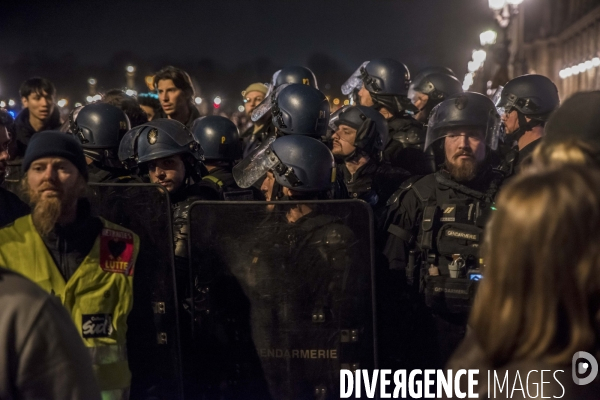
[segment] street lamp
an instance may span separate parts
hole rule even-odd
[[[480,42],[482,46],[492,45],[496,43],[497,35],[496,31],[491,30],[487,30],[487,31],[481,33],[480,36]]]
[[[126,72],[127,88],[133,90],[135,90],[135,77],[136,67],[132,65],[130,64],[125,67]]]
[[[490,9],[494,11],[495,17],[498,23],[502,28],[506,28],[510,23],[512,15],[518,14],[518,7],[524,0],[488,0],[488,4]]]

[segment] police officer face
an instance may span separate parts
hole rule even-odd
[[[151,161],[148,162],[148,170],[150,179],[152,183],[157,183],[163,186],[169,193],[174,192],[180,188],[184,181],[186,174],[185,165],[179,154]]]
[[[462,127],[457,127],[448,131],[444,140],[444,146],[446,158],[446,165],[453,177],[459,181],[467,181],[473,179],[476,174],[478,165],[485,159],[486,151],[485,142],[481,130],[477,128]]]
[[[188,108],[189,99],[187,97],[186,93],[181,89],[177,88],[171,78],[158,81],[157,86],[158,94],[161,105],[164,111],[167,116],[184,115]]]
[[[260,189],[263,194],[264,194],[265,198],[267,201],[271,201],[272,197],[275,180],[274,174],[270,171],[266,173],[266,177],[261,185]]]
[[[518,115],[516,110],[512,110],[511,112],[505,113],[501,116],[503,122],[505,126],[505,130],[507,134],[511,134],[515,132],[519,127]]]
[[[30,118],[32,117],[39,120],[44,122],[47,121],[54,110],[54,97],[43,91],[39,92],[34,92],[30,93],[28,97],[22,97],[22,103],[24,107],[28,108],[30,114]]]
[[[415,91],[412,100],[411,98],[412,103],[420,110],[414,118],[421,122],[425,122],[427,119],[427,114],[424,109],[428,101],[429,96],[420,92]]]
[[[368,90],[363,85],[359,91],[358,93],[359,101],[360,105],[368,107],[372,107],[374,104],[373,100]]]
[[[250,116],[253,110],[263,101],[265,97],[264,93],[257,91],[252,91],[245,94],[244,103],[245,110],[246,114]]]
[[[357,130],[346,125],[340,124],[337,129],[332,136],[333,141],[332,150],[332,154],[340,156],[347,156],[351,154],[356,148],[354,145],[356,138]]]

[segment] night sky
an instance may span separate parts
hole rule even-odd
[[[230,85],[234,75],[238,87],[244,81],[256,78],[267,81],[276,68],[296,64],[306,65],[312,54],[327,54],[338,66],[339,79],[331,79],[336,85],[364,61],[380,57],[391,57],[407,64],[413,73],[428,65],[442,65],[451,67],[462,81],[473,48],[478,47],[479,33],[493,26],[492,16],[486,0],[277,0],[115,1],[3,1],[0,7],[0,98],[6,97],[7,91],[14,91],[28,74],[41,74],[55,80],[60,93],[60,83],[74,91],[85,92],[85,78],[78,79],[79,74],[96,75],[106,74],[105,86],[120,86],[123,67],[128,62],[138,63],[141,73],[148,73],[167,63],[188,67],[193,75],[208,63],[213,72],[204,78],[212,85]],[[72,73],[74,77],[61,77],[59,71],[41,71],[40,66],[48,64],[47,58],[53,59],[54,64],[66,63],[63,74]],[[255,63],[245,78],[239,76],[245,65],[261,59],[269,62]],[[76,75],[81,87],[70,88]],[[203,76],[194,76],[195,81],[203,86]],[[110,69],[119,70],[119,75],[107,75]]]

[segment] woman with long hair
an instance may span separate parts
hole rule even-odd
[[[498,396],[498,386],[494,388],[496,398],[529,398],[543,386],[543,395],[574,399],[600,398],[600,386],[598,379],[586,386],[575,385],[571,375],[572,367],[580,370],[581,365],[572,365],[574,354],[582,350],[596,357],[598,350],[600,307],[600,170],[584,164],[561,163],[559,168],[537,169],[533,167],[516,178],[501,191],[496,206],[496,210],[488,224],[482,253],[485,269],[470,319],[471,330],[449,363],[450,370],[480,368],[478,392],[492,397],[491,389],[494,385],[494,375],[502,381],[508,375],[508,388]],[[511,392],[519,373],[523,391]],[[552,371],[542,376],[540,370]]]

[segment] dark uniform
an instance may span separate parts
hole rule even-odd
[[[383,153],[383,158],[394,166],[402,168],[413,174],[421,175],[433,172],[436,168],[432,157],[423,153],[423,144],[425,140],[425,130],[423,124],[415,120],[413,116],[418,110],[411,102],[407,96],[410,83],[410,72],[404,64],[392,59],[377,59],[365,63],[342,85],[342,93],[347,94],[355,93],[362,85],[369,92],[374,103],[373,108],[377,110],[384,108],[393,115],[388,120],[389,140]]]
[[[442,368],[449,357],[465,334],[467,320],[480,270],[479,247],[483,238],[483,227],[493,208],[494,200],[504,175],[493,170],[487,158],[479,164],[479,172],[472,180],[458,183],[445,168],[419,179],[408,179],[390,199],[387,225],[389,234],[384,252],[389,264],[391,277],[404,292],[395,294],[390,293],[392,304],[399,304],[399,308],[404,315],[403,321],[412,321],[407,325],[393,327],[401,330],[401,345],[396,349],[398,362],[404,363],[412,368]],[[446,136],[449,129],[459,127],[477,128],[489,146],[486,150],[487,156],[497,144],[500,121],[492,102],[484,96],[474,93],[467,93],[441,103],[430,120],[427,145]]]
[[[203,176],[198,185],[218,193],[220,199],[233,201],[238,200],[252,200],[261,198],[258,190],[243,190],[236,184],[231,171],[234,163],[242,158],[242,146],[236,125],[230,120],[221,116],[208,116],[196,120],[192,128],[192,133],[196,141],[201,144],[204,150],[204,160],[209,171],[207,175]]]
[[[191,293],[188,244],[189,226],[188,218],[190,207],[196,200],[218,200],[218,194],[194,183],[200,181],[207,172],[205,167],[202,163],[204,151],[201,146],[194,138],[191,131],[184,125],[173,119],[156,119],[133,129],[126,134],[121,143],[119,150],[119,158],[128,164],[135,162],[139,167],[142,174],[148,173],[146,163],[175,155],[180,155],[186,169],[186,178],[180,187],[169,193],[171,203],[173,231],[173,245],[175,260],[175,276],[179,309],[180,316],[182,353],[185,390],[189,393],[194,390],[194,383],[198,378],[198,372],[191,352],[195,347],[192,333],[191,318],[187,312],[191,305],[190,301]]]

